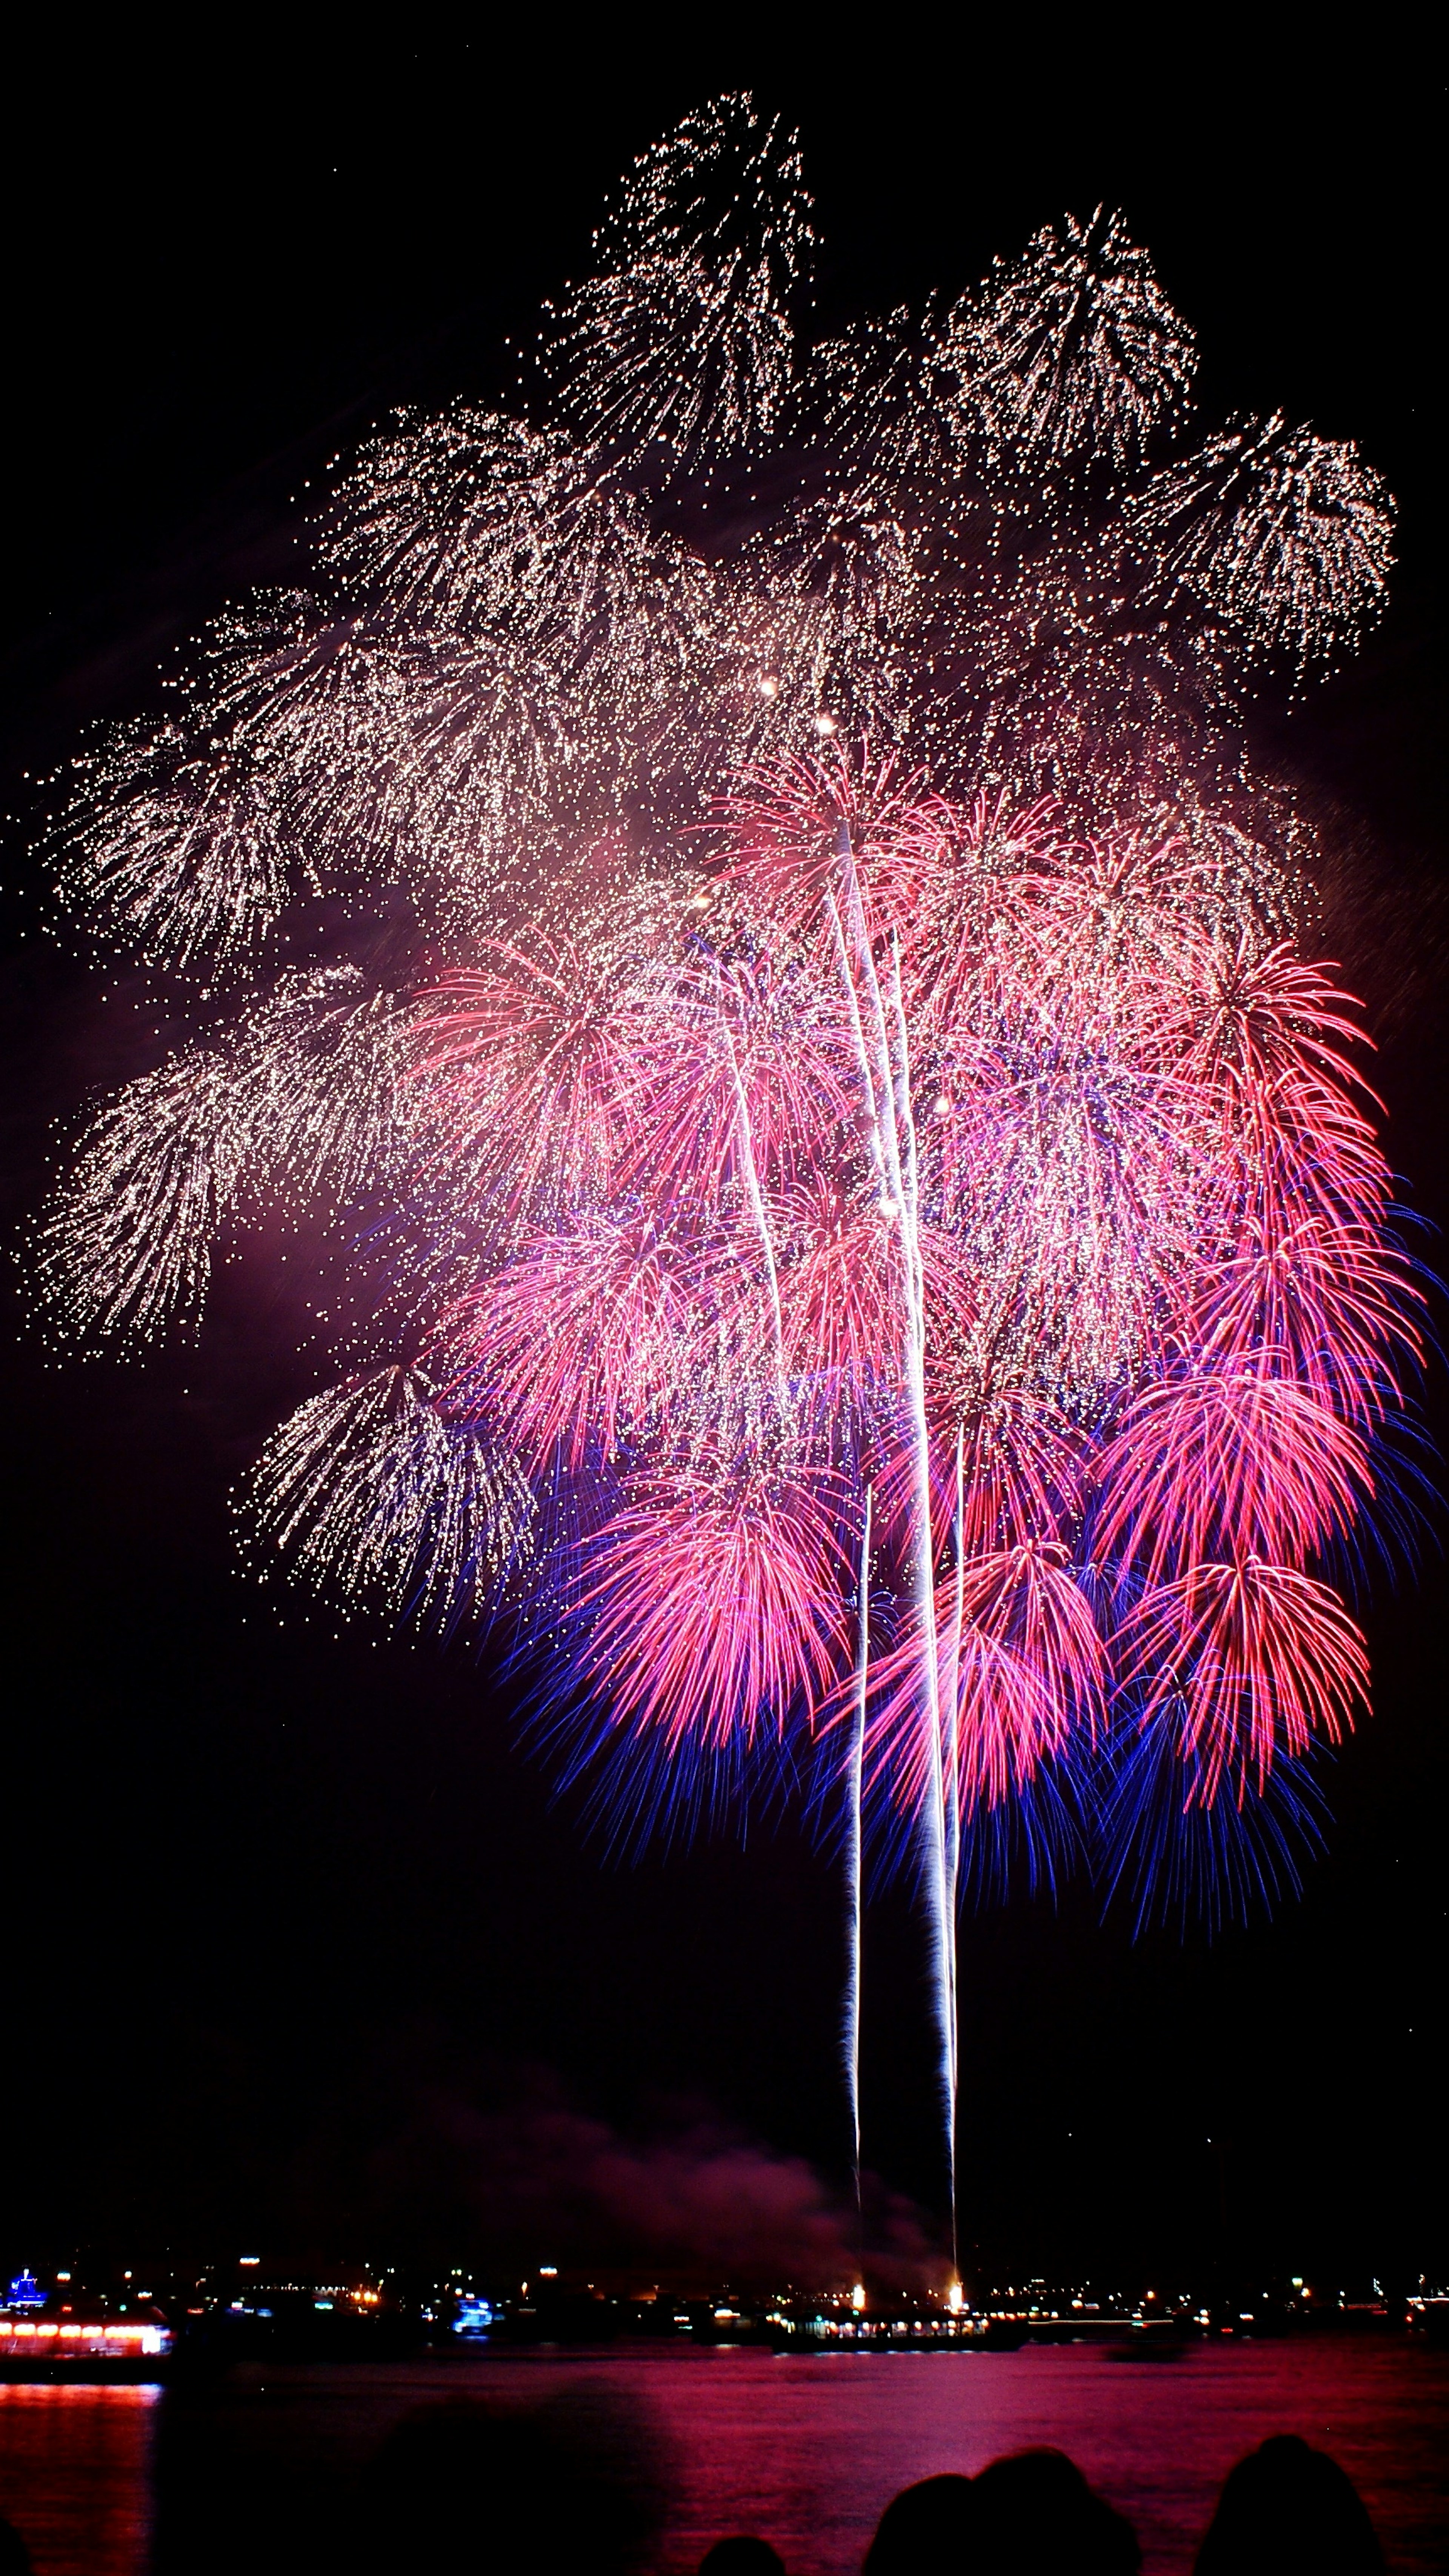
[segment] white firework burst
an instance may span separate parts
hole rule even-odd
[[[1068,466],[1090,453],[1120,470],[1140,451],[1150,431],[1178,417],[1186,408],[1196,355],[1193,335],[1162,294],[1147,252],[1130,241],[1121,215],[1099,207],[1085,224],[1065,215],[1059,228],[1043,227],[1014,261],[996,261],[986,281],[956,309],[947,343],[994,451],[1005,459],[1018,458],[1035,468]]]
[[[961,371],[962,353],[953,340],[949,316],[935,297],[918,314],[900,306],[884,320],[860,322],[815,349],[811,372],[820,403],[824,433],[832,449],[877,475],[907,481],[959,477],[973,456],[980,423]]]
[[[587,437],[639,457],[657,444],[689,456],[735,450],[777,428],[791,388],[794,339],[789,302],[801,279],[812,238],[796,136],[757,114],[749,93],[734,93],[709,102],[641,156],[594,243],[599,265],[551,314],[544,355],[547,370]]]
[[[599,453],[578,450],[556,430],[539,431],[502,415],[459,405],[437,419],[403,417],[391,433],[370,443],[338,488],[321,533],[321,555],[336,575],[364,586],[384,620],[408,636],[433,630],[525,648],[564,681],[626,692],[679,683],[697,638],[711,627],[711,591],[704,565],[681,546],[651,529],[641,506],[609,473]]]
[[[571,701],[544,666],[487,641],[471,643],[444,637],[410,653],[400,705],[405,727],[395,780],[397,829],[391,852],[392,872],[407,884],[423,915],[456,935],[475,931],[493,908],[504,907],[515,879],[558,850],[559,838],[580,820],[578,792],[581,731]]]
[[[925,576],[912,535],[881,483],[861,482],[799,506],[783,529],[771,530],[742,549],[737,568],[743,576],[737,620],[757,672],[755,691],[759,735],[806,744],[836,730],[871,733],[885,742],[899,734],[904,719],[909,641],[925,607]]]
[[[400,411],[383,433],[368,441],[337,485],[319,529],[319,554],[336,578],[370,591],[383,613],[409,633],[433,624],[487,635],[510,623],[521,593],[528,597],[541,560],[556,553],[557,490],[561,463],[573,453],[560,435],[472,405],[458,404],[436,417]]]
[[[77,757],[57,834],[56,891],[67,912],[108,948],[179,967],[242,968],[253,958],[274,927],[288,898],[293,859],[272,782],[259,774],[245,752],[228,761],[196,726],[170,722],[155,727],[130,722],[114,727],[102,744]]]
[[[176,707],[159,726],[126,728],[77,765],[70,798],[57,826],[59,897],[96,937],[173,968],[233,972],[252,963],[292,895],[338,870],[375,879],[398,832],[399,814],[393,791],[403,765],[403,668],[388,641],[367,637],[355,617],[330,618],[302,592],[261,597],[208,629],[196,667],[173,684]]]
[[[84,1341],[145,1342],[176,1321],[194,1324],[205,1300],[216,1231],[228,1217],[266,1203],[347,1205],[398,1168],[408,1149],[397,1098],[402,1012],[392,996],[372,991],[356,967],[290,973],[214,1045],[187,1048],[121,1090],[95,1113],[70,1171],[49,1204],[37,1246],[36,1277],[40,1298],[62,1335]]]
[[[235,1174],[234,1192],[289,1194],[310,1204],[323,1192],[337,1204],[351,1203],[395,1171],[408,1146],[398,1102],[402,1039],[409,1011],[391,994],[373,989],[358,967],[338,966],[287,973],[267,1000],[241,1020],[227,1047],[228,1161]]]
[[[1362,461],[1353,442],[1326,441],[1274,414],[1265,421],[1240,421],[1155,476],[1129,510],[1129,524],[1162,589],[1186,591],[1229,622],[1251,654],[1287,653],[1301,671],[1355,640],[1364,625],[1382,610],[1393,556],[1394,509],[1383,479]]]
[[[256,1542],[294,1578],[352,1608],[360,1601],[398,1625],[407,1622],[439,1635],[476,1625],[502,1578],[529,1554],[534,1506],[528,1487],[512,1463],[492,1459],[472,1428],[448,1420],[436,1405],[434,1387],[421,1371],[398,1364],[347,1381],[305,1401],[272,1435],[250,1473],[241,1499]]]
[[[234,1192],[224,1061],[220,1050],[189,1049],[127,1086],[98,1111],[40,1222],[34,1267],[36,1302],[60,1337],[83,1343],[151,1341],[170,1326],[194,1327],[206,1298],[216,1227]]]

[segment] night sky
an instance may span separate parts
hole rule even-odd
[[[1201,412],[1279,407],[1361,447],[1399,494],[1402,558],[1391,613],[1358,662],[1271,730],[1273,752],[1319,803],[1338,853],[1324,936],[1379,1027],[1391,1157],[1419,1214],[1445,1224],[1445,877],[1436,750],[1440,405],[1441,81],[1375,21],[1344,58],[1208,20],[1200,60],[1143,58],[1130,36],[1062,57],[1045,22],[1008,51],[887,14],[879,54],[842,29],[685,63],[646,36],[580,44],[562,24],[529,55],[337,18],[336,51],[241,13],[199,53],[125,26],[82,54],[73,28],[11,60],[6,154],[4,669],[6,1216],[14,1242],[42,1184],[48,1122],[85,1092],[154,1061],[153,1023],[112,1002],[43,934],[23,775],[59,758],[89,719],[154,704],[157,666],[229,595],[294,576],[303,486],[391,404],[506,395],[542,295],[583,259],[604,188],[635,151],[713,88],[746,85],[799,121],[823,245],[818,301],[828,320],[972,278],[1060,211],[1118,203],[1201,342]],[[10,1514],[0,1846],[7,1916],[0,2259],[61,2260],[73,2245],[332,2259],[789,2260],[791,2216],[842,2183],[847,2136],[835,2055],[841,1956],[835,1874],[792,1830],[622,1872],[602,1867],[514,1740],[508,1696],[483,1667],[333,1633],[237,1579],[225,1492],[272,1422],[313,1386],[266,1269],[224,1271],[200,1348],[134,1364],[48,1365],[14,1288],[3,1350]],[[1449,2272],[1442,2176],[1446,1977],[1444,1575],[1431,1546],[1423,1570],[1371,1609],[1377,1709],[1332,1773],[1333,1847],[1295,1908],[1219,1942],[1131,1937],[1083,1892],[970,1920],[962,1939],[962,2234],[968,2269],[1149,2278],[1229,2262],[1343,2279]],[[901,1896],[867,1918],[865,2152],[885,2191],[929,2204],[935,2181],[921,1939]],[[726,2167],[740,2178],[738,2254],[689,2217]],[[674,2238],[638,2236],[636,2194],[654,2172],[675,2192]],[[907,2250],[919,2229],[903,2205],[883,2222]]]

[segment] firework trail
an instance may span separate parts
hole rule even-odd
[[[861,1948],[863,1921],[863,1863],[862,1802],[865,1742],[869,1694],[870,1555],[872,1538],[873,1492],[869,1484],[865,1491],[859,1551],[856,1684],[853,1699],[853,1720],[845,1773],[846,1836],[845,1869],[846,1895],[845,1927],[847,1963],[842,2032],[852,2147],[852,2167],[859,2229],[863,2229],[860,2078]]]
[[[1196,351],[1118,214],[1062,220],[968,291],[807,346],[810,215],[796,139],[738,95],[703,107],[637,163],[540,342],[548,417],[398,415],[338,471],[315,532],[313,587],[235,609],[209,631],[161,719],[102,737],[62,781],[47,837],[65,922],[194,998],[195,1037],[90,1114],[45,1215],[35,1276],[48,1321],[73,1339],[145,1339],[200,1319],[217,1235],[276,1210],[319,1212],[354,1245],[346,1326],[316,1310],[343,1374],[274,1432],[240,1498],[250,1557],[393,1623],[501,1636],[526,1684],[540,1741],[617,1848],[719,1822],[759,1795],[800,1796],[846,1844],[845,2063],[853,2165],[860,2166],[860,1944],[866,1864],[912,1874],[929,1921],[944,2164],[955,2223],[958,1906],[1021,1870],[1035,1886],[1083,1863],[1135,1910],[1222,1918],[1294,1886],[1324,1810],[1310,1764],[1368,1701],[1367,1653],[1340,1591],[1356,1548],[1409,1512],[1393,1485],[1423,1340],[1421,1287],[1401,1252],[1352,1005],[1299,949],[1314,837],[1287,790],[1255,769],[1242,722],[1251,688],[1298,688],[1379,610],[1391,561],[1392,503],[1352,448],[1268,421],[1229,425],[1176,454]],[[346,924],[346,956],[316,949],[318,903]]]

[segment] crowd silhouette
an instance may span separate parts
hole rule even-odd
[[[909,2486],[886,2507],[864,2561],[863,2576],[1136,2576],[1143,2558],[1132,2524],[1093,2491],[1079,2469],[1057,2449],[1034,2448],[994,2461],[974,2477],[942,2473]],[[1385,2562],[1368,2514],[1349,2477],[1332,2459],[1294,2435],[1269,2438],[1232,2469],[1194,2563],[1194,2576],[1384,2576]],[[701,2564],[701,2576],[786,2576],[785,2564],[767,2543],[742,2536],[717,2543]]]

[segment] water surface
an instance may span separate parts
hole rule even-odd
[[[998,2354],[950,2352],[771,2354],[739,2348],[486,2353],[397,2366],[244,2368],[204,2401],[132,2389],[0,2388],[0,2504],[29,2540],[38,2576],[145,2576],[153,2526],[165,2575],[292,2561],[330,2570],[339,2510],[357,2470],[395,2423],[418,2407],[464,2396],[510,2405],[565,2399],[627,2419],[669,2502],[657,2563],[661,2576],[682,2576],[728,2530],[756,2530],[775,2544],[792,2576],[836,2576],[857,2568],[883,2504],[912,2479],[946,2469],[968,2471],[1023,2443],[1059,2444],[1137,2528],[1148,2576],[1183,2576],[1230,2465],[1270,2432],[1296,2432],[1334,2454],[1360,2487],[1398,2576],[1428,2576],[1449,2564],[1449,2357],[1404,2344],[1312,2342],[1192,2346],[1174,2361],[1124,2361],[1094,2344]]]

